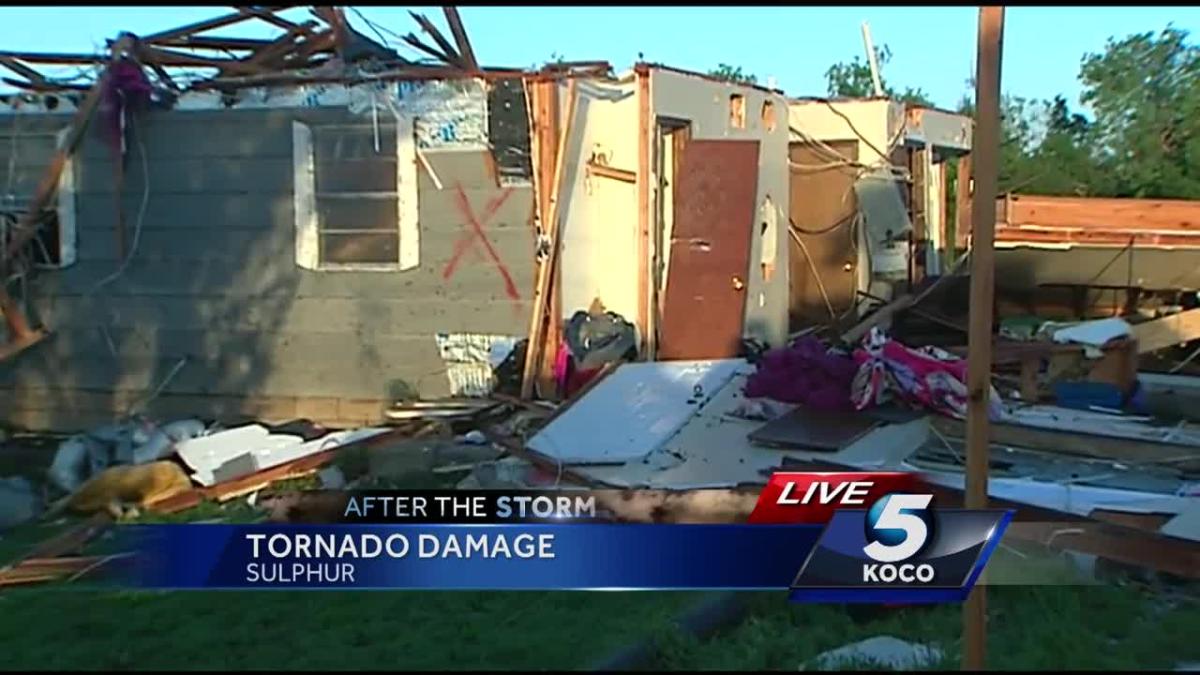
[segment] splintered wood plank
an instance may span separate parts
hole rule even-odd
[[[1132,333],[1137,342],[1139,354],[1152,352],[1200,338],[1200,309],[1192,309],[1132,326]]]

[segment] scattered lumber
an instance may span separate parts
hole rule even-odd
[[[1138,354],[1145,354],[1192,341],[1200,338],[1200,308],[1181,312],[1153,320],[1133,325],[1131,331],[1138,344]]]

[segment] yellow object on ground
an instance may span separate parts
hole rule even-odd
[[[170,461],[159,461],[147,464],[116,466],[107,469],[89,479],[67,501],[66,508],[79,513],[91,513],[106,510],[119,517],[123,506],[130,505],[143,506],[191,489],[191,480],[178,465]]]

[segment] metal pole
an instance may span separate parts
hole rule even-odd
[[[981,7],[979,11],[975,127],[972,144],[974,189],[972,204],[972,242],[968,350],[968,381],[967,446],[965,507],[977,509],[987,507],[989,436],[988,402],[990,387],[994,286],[994,234],[1000,137],[1000,84],[1004,7]],[[986,589],[981,578],[964,605],[963,670],[982,670],[986,660]]]
[[[880,97],[884,95],[877,58],[874,48],[868,23],[864,21],[862,24],[862,32],[867,59],[869,65],[873,83],[874,95]]]

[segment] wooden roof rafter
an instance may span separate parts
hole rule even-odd
[[[456,7],[447,6],[443,8],[446,19],[456,43],[464,65],[470,71],[479,71],[479,66],[459,15]]]
[[[467,67],[459,53],[445,38],[427,17],[410,11],[410,14],[418,24],[435,42],[445,62],[451,66],[465,70]],[[422,50],[429,52],[434,51],[426,46]],[[419,42],[414,36],[410,34],[413,39],[410,43]]]
[[[411,73],[413,79],[439,79],[467,77],[495,78],[497,72],[511,69],[485,69],[480,66],[456,8],[443,8],[453,42],[425,16],[409,12],[433,44],[427,44],[410,32],[402,41],[436,60],[436,64],[409,61],[384,44],[367,37],[349,24],[342,7],[319,6],[307,8],[316,19],[301,23],[277,16],[278,12],[299,7],[234,6],[235,12],[140,37],[122,33],[130,38],[128,55],[152,72],[162,85],[176,94],[214,82],[223,88],[245,86],[257,81],[293,81],[288,72],[325,67],[335,55],[344,64],[370,60],[390,74]],[[109,54],[0,52],[0,70],[9,70],[27,81],[0,77],[5,82],[25,90],[46,91],[87,88],[55,82],[32,66],[101,66],[112,60]],[[203,33],[250,20],[262,21],[284,29],[284,34],[274,39],[227,38]],[[293,80],[298,83],[304,79],[303,74]],[[358,76],[347,73],[350,80]]]

